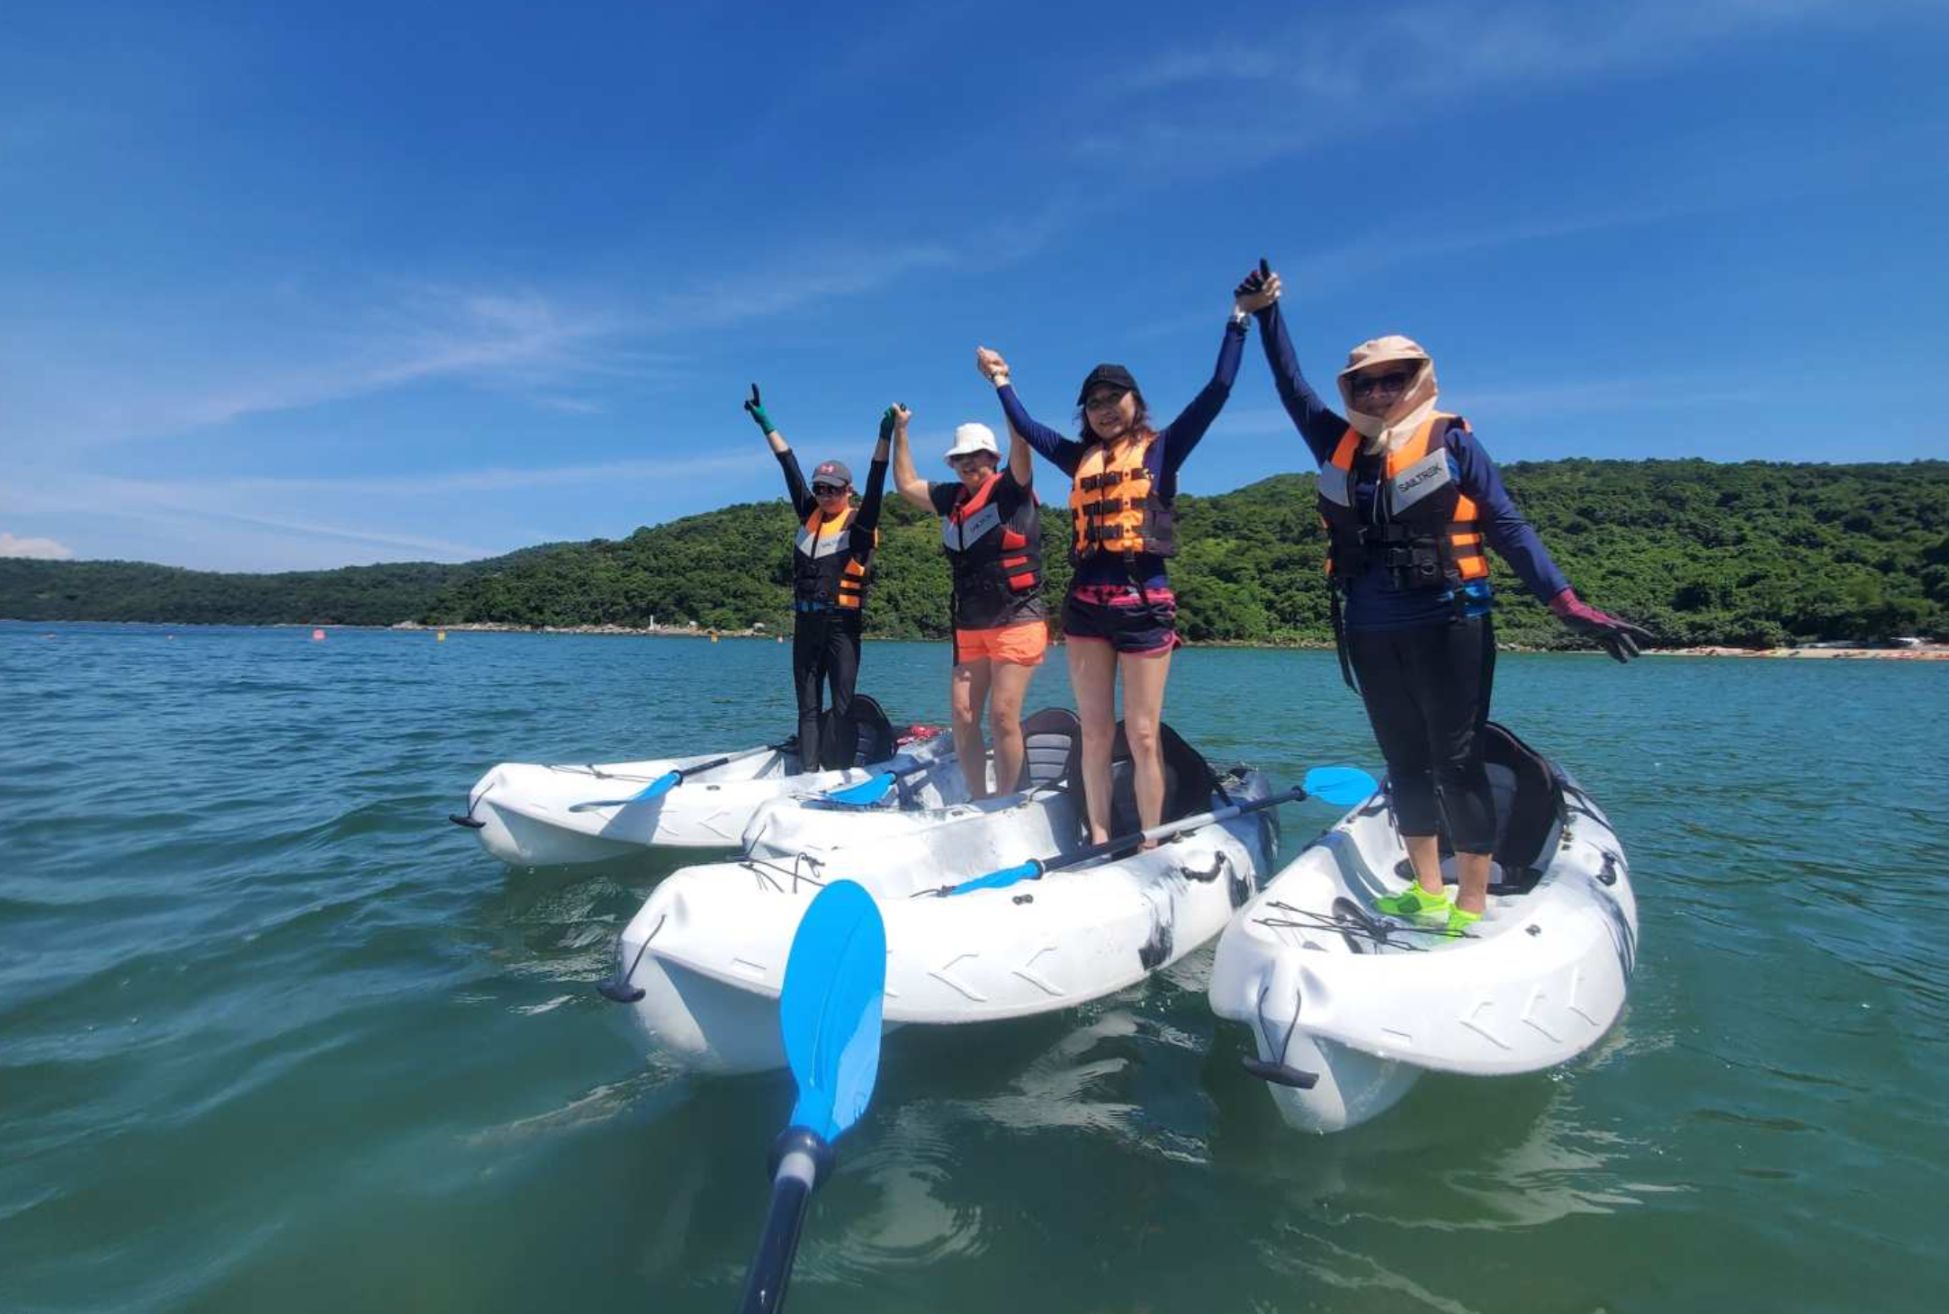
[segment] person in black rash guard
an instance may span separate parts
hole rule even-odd
[[[1620,663],[1636,655],[1646,631],[1583,604],[1504,488],[1495,466],[1462,417],[1440,411],[1433,363],[1421,346],[1402,336],[1383,337],[1356,346],[1338,380],[1348,416],[1337,414],[1306,384],[1279,311],[1280,280],[1263,261],[1237,288],[1238,305],[1256,315],[1279,396],[1320,467],[1318,510],[1329,536],[1328,564],[1343,672],[1360,693],[1387,766],[1396,819],[1417,876],[1415,887],[1377,902],[1382,912],[1442,923],[1451,934],[1462,933],[1484,913],[1496,828],[1493,797],[1481,752],[1479,731],[1489,715],[1495,656],[1486,547],[1494,547],[1532,592],[1569,626],[1596,638]],[[1440,869],[1438,831],[1445,829],[1458,860],[1458,893],[1450,903]]]
[[[1076,568],[1062,614],[1072,684],[1081,725],[1081,769],[1091,842],[1110,839],[1110,785],[1119,677],[1140,825],[1149,830],[1161,821],[1165,793],[1159,727],[1172,651],[1178,646],[1175,599],[1166,574],[1166,560],[1176,552],[1174,509],[1179,469],[1213,423],[1230,395],[1250,317],[1234,304],[1212,377],[1180,414],[1160,431],[1152,427],[1146,402],[1129,370],[1120,365],[1100,364],[1087,376],[1077,397],[1079,438],[1069,438],[1033,420],[1011,386],[1009,365],[997,351],[977,347],[976,367],[994,385],[1011,430],[1072,479],[1069,500],[1073,517],[1072,559]]]
[[[826,460],[815,468],[809,489],[793,452],[769,418],[755,383],[744,408],[766,437],[784,472],[789,500],[801,525],[794,544],[794,618],[793,667],[798,713],[798,747],[802,770],[839,769],[853,765],[857,740],[852,711],[860,654],[863,611],[888,465],[893,410],[883,415],[863,498],[853,507],[851,471],[840,460]],[[828,684],[831,696],[831,734],[822,735],[822,696]]]
[[[943,548],[951,566],[952,647],[951,720],[957,755],[972,799],[989,795],[986,757],[980,723],[984,701],[989,704],[993,740],[995,793],[1010,793],[1020,776],[1024,755],[1020,715],[1029,685],[1047,647],[1046,611],[1042,597],[1041,528],[1032,482],[1032,453],[1020,435],[1013,435],[1005,469],[993,431],[978,422],[959,425],[945,459],[958,477],[952,482],[928,483],[914,467],[907,431],[910,411],[896,406],[892,472],[896,489],[910,503],[941,518]]]

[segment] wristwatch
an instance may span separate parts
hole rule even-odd
[[[1250,319],[1250,315],[1235,304],[1231,311],[1230,322],[1234,325],[1242,327],[1246,326]]]

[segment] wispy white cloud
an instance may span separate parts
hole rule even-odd
[[[1213,173],[1254,165],[1331,140],[1394,129],[1460,97],[1530,98],[1570,84],[1681,65],[1743,40],[1796,27],[1858,23],[1929,7],[1920,0],[1653,0],[1598,6],[1524,0],[1462,3],[1444,1],[1361,7],[1347,14],[1310,8],[1290,25],[1247,43],[1233,38],[1163,52],[1132,72],[1117,74],[1114,94],[1100,98],[1119,109],[1081,134],[1075,152]],[[1128,112],[1147,103],[1156,109],[1149,115]],[[1214,83],[1225,89],[1217,98],[1205,94]]]
[[[878,246],[844,244],[794,252],[771,262],[773,269],[746,270],[663,297],[650,306],[645,323],[663,332],[713,327],[776,316],[821,302],[866,294],[915,273],[946,268],[958,263],[957,244],[941,241]]]
[[[382,476],[317,477],[249,477],[227,478],[201,482],[197,488],[241,498],[283,494],[292,495],[329,494],[409,497],[468,492],[512,491],[688,478],[750,470],[751,457],[747,454],[673,459],[635,459],[541,467],[494,467]]]
[[[567,464],[543,467],[493,467],[378,476],[288,477],[225,476],[165,479],[76,474],[29,466],[0,488],[0,514],[60,517],[96,526],[100,537],[131,537],[142,525],[172,545],[164,559],[203,565],[291,568],[343,563],[351,544],[377,558],[477,559],[507,550],[527,537],[502,526],[495,542],[483,543],[399,527],[431,520],[473,524],[480,516],[463,511],[482,497],[568,488],[604,489],[635,484],[648,493],[661,485],[690,484],[748,472],[752,460],[745,454]],[[8,536],[0,541],[33,544],[48,540],[15,540]]]
[[[616,341],[628,323],[612,310],[571,305],[538,292],[418,287],[402,291],[295,295],[289,287],[235,297],[242,303],[196,313],[182,304],[156,310],[118,308],[81,317],[83,327],[65,337],[48,322],[0,329],[0,376],[11,398],[6,436],[36,452],[180,435],[260,415],[291,412],[444,378],[533,398],[555,411],[595,405],[575,392],[593,380],[648,377],[675,369],[677,357],[624,348]]]
[[[9,532],[0,531],[0,557],[9,557],[54,560],[71,559],[75,554],[68,546],[51,538],[41,537],[18,537]]]
[[[1682,411],[1718,407],[1751,407],[1775,403],[1778,393],[1759,384],[1743,389],[1688,376],[1643,376],[1573,380],[1538,388],[1472,390],[1457,402],[1465,405],[1471,415],[1503,419],[1523,419],[1555,416]]]
[[[195,522],[248,526],[290,535],[352,543],[397,554],[402,550],[454,560],[493,555],[493,549],[436,537],[399,532],[389,527],[345,523],[266,503],[262,488],[250,488],[250,481],[153,480],[85,475],[64,477],[55,483],[36,483],[0,488],[0,511],[48,515],[84,516],[99,521],[130,521],[167,524],[178,529]]]

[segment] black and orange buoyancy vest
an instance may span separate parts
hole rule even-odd
[[[996,470],[971,495],[964,488],[955,507],[941,518],[942,540],[952,571],[954,624],[959,629],[993,629],[1043,617],[1042,591],[1041,525],[1033,493],[1024,496],[1012,515],[1003,518],[997,495],[1003,474]]]
[[[807,517],[796,539],[794,558],[794,590],[795,602],[854,610],[861,609],[870,575],[870,557],[879,537],[876,530],[870,534],[854,534],[852,527],[857,508],[851,507],[829,521],[816,509]]]
[[[1151,433],[1138,441],[1117,445],[1092,443],[1079,462],[1072,483],[1070,506],[1074,521],[1073,559],[1079,562],[1098,554],[1120,555],[1128,562],[1143,553],[1167,558],[1176,552],[1173,508],[1158,492],[1145,460],[1159,435]]]
[[[1405,443],[1387,453],[1379,477],[1371,518],[1363,520],[1354,503],[1354,467],[1363,436],[1350,427],[1318,474],[1318,511],[1330,538],[1326,569],[1335,582],[1347,582],[1377,563],[1387,570],[1396,588],[1452,588],[1487,577],[1489,573],[1477,505],[1459,489],[1444,440],[1450,426],[1468,427],[1462,417],[1435,412]]]

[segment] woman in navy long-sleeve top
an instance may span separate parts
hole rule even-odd
[[[1320,468],[1319,510],[1329,534],[1328,566],[1335,592],[1336,630],[1343,666],[1361,694],[1389,772],[1395,812],[1418,881],[1405,892],[1377,901],[1382,911],[1441,923],[1458,935],[1484,912],[1497,820],[1478,735],[1490,708],[1495,653],[1486,547],[1493,548],[1564,623],[1596,637],[1620,663],[1635,655],[1643,630],[1591,608],[1577,596],[1507,492],[1490,457],[1460,417],[1440,411],[1433,362],[1418,344],[1394,335],[1356,346],[1339,378],[1345,417],[1316,395],[1303,376],[1279,309],[1279,278],[1264,263],[1238,287],[1239,305],[1256,315],[1279,396]],[[1437,833],[1444,828],[1458,857],[1459,890],[1452,904],[1445,893]]]
[[[1178,645],[1175,598],[1168,581],[1165,561],[1176,551],[1174,508],[1178,471],[1223,408],[1239,366],[1248,316],[1235,305],[1212,378],[1179,416],[1160,430],[1152,427],[1146,401],[1127,368],[1101,364],[1087,376],[1078,395],[1080,436],[1071,439],[1033,419],[1011,386],[1008,364],[996,351],[977,349],[977,367],[995,386],[1011,430],[1073,480],[1069,501],[1074,521],[1072,552],[1075,572],[1062,612],[1070,672],[1081,723],[1083,787],[1092,842],[1109,839],[1111,774],[1117,681],[1122,678],[1124,725],[1131,756],[1140,826],[1147,829],[1160,823],[1165,798],[1159,728],[1171,654]]]

